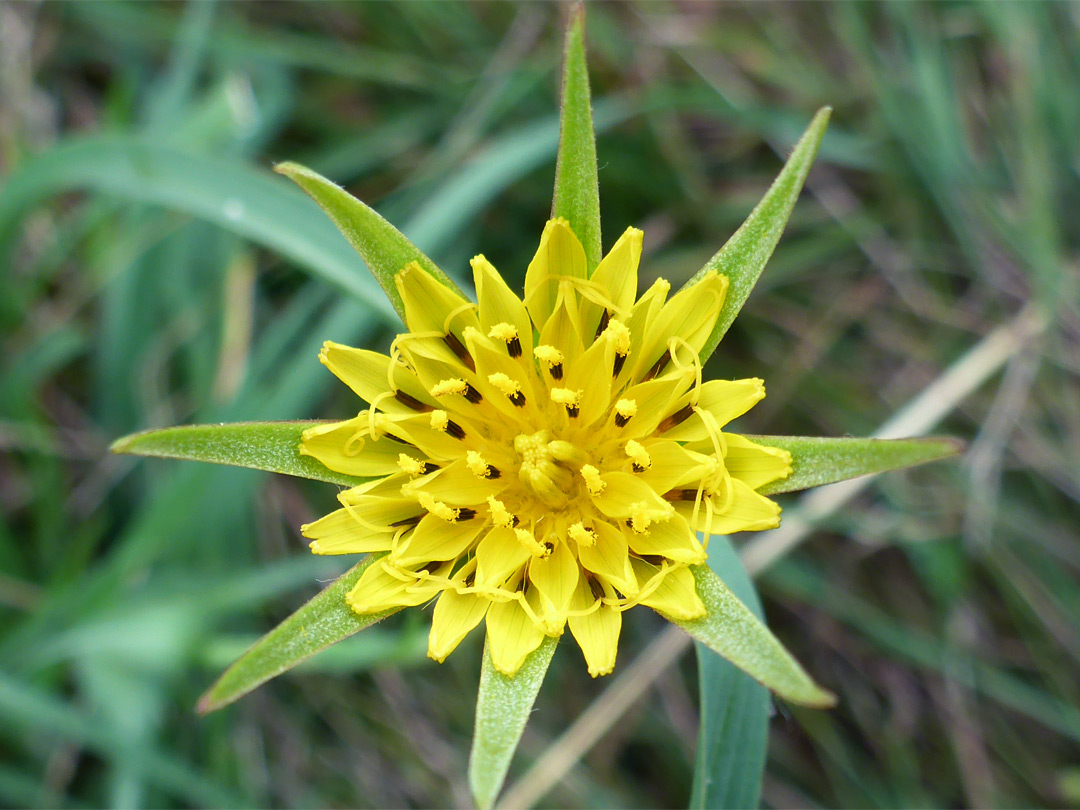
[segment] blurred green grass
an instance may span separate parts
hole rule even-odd
[[[0,445],[0,802],[14,806],[437,806],[466,803],[465,771],[479,661],[475,638],[440,667],[423,658],[424,616],[412,611],[354,639],[216,715],[195,717],[194,700],[230,657],[343,567],[307,556],[296,527],[329,507],[333,488],[242,471],[108,456],[109,440],[133,430],[182,422],[343,416],[356,407],[315,359],[323,339],[384,348],[396,327],[389,308],[320,213],[267,167],[296,158],[340,181],[400,226],[457,279],[480,250],[519,285],[551,203],[559,32],[556,7],[526,4],[103,4],[0,5]],[[774,721],[764,800],[769,806],[1054,806],[1079,804],[1080,692],[1080,385],[1079,227],[1080,15],[1068,4],[591,4],[589,29],[606,245],[629,224],[646,228],[643,277],[688,278],[744,218],[817,106],[836,108],[818,165],[760,287],[711,363],[714,376],[764,375],[771,394],[745,424],[756,433],[868,434],[983,337],[1031,302],[1048,313],[1049,326],[946,420],[946,430],[973,441],[965,461],[885,477],[759,582],[771,625],[818,678],[843,697],[833,713],[780,710]],[[687,799],[695,735],[694,662],[682,660],[544,800],[556,806],[683,806]],[[569,648],[556,658],[512,774],[521,770],[601,691]],[[655,616],[632,613],[619,659],[626,664],[659,628]]]

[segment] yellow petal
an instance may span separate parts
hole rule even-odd
[[[391,554],[391,561],[398,566],[422,565],[432,561],[453,560],[461,555],[471,546],[483,527],[482,521],[476,519],[448,522],[431,513],[422,518],[413,531]]]
[[[410,409],[396,398],[382,395],[398,390],[424,405],[430,406],[434,404],[423,387],[412,373],[386,355],[362,349],[358,349],[327,341],[320,351],[319,360],[336,376],[348,385],[356,394],[369,403],[378,400],[379,407],[391,413],[407,413]]]
[[[488,478],[475,475],[470,469],[466,458],[459,458],[443,469],[406,486],[402,491],[413,496],[421,491],[428,493],[437,500],[453,506],[466,507],[485,503],[487,497],[498,495],[506,486],[511,477]]]
[[[708,412],[715,427],[720,428],[749,410],[765,396],[764,382],[756,377],[734,381],[722,380],[710,380],[700,387],[697,407]],[[695,412],[674,426],[662,431],[663,438],[686,442],[695,442],[709,438],[709,430],[701,415]],[[690,404],[691,395],[687,395],[672,407],[672,413],[680,413],[684,406]]]
[[[641,350],[637,356],[635,379],[640,379],[668,349],[670,338],[676,337],[688,344],[689,350],[678,355],[684,363],[692,362],[689,354],[696,356],[706,341],[719,315],[728,285],[727,277],[712,273],[693,286],[682,290],[663,306],[650,323]],[[668,363],[667,371],[672,370],[674,363]]]
[[[584,250],[565,219],[555,218],[546,224],[538,249],[527,270],[524,287],[525,304],[537,329],[542,331],[555,306],[559,280],[563,275],[584,279],[588,276]]]
[[[411,262],[395,276],[395,283],[402,299],[406,313],[406,321],[410,332],[418,333],[433,332],[445,334],[449,328],[457,332],[465,327],[478,325],[475,306],[427,273],[415,262]],[[456,312],[451,323],[447,323],[447,318]]]
[[[697,484],[702,476],[713,469],[715,463],[709,455],[692,451],[673,441],[660,440],[645,443],[645,448],[651,456],[652,465],[637,476],[660,494],[665,493],[673,489]],[[709,447],[710,455],[713,449]]]
[[[578,557],[581,565],[626,595],[631,596],[637,593],[637,581],[629,562],[627,541],[621,529],[605,521],[599,520],[594,523],[593,530],[598,536],[593,546],[578,546]]]
[[[446,589],[440,596],[433,611],[429,637],[428,656],[441,663],[452,652],[471,630],[483,620],[490,604],[488,599],[473,593],[462,594],[453,589]]]
[[[513,573],[517,572],[532,555],[530,550],[520,542],[512,528],[496,528],[490,530],[480,541],[476,549],[476,585],[480,587],[501,587]]]
[[[652,520],[661,520],[673,512],[671,504],[664,500],[649,486],[631,473],[611,472],[599,476],[606,485],[599,494],[592,496],[593,501],[603,514],[611,518],[624,519],[632,519],[643,510],[649,513]]]
[[[399,472],[398,458],[402,453],[422,461],[422,455],[416,448],[407,446],[386,437],[372,437],[369,432],[371,422],[368,411],[364,411],[353,419],[343,422],[318,426],[305,431],[299,450],[300,454],[314,457],[329,469],[355,476],[384,476]]]
[[[742,481],[755,490],[766,484],[776,480],[785,478],[792,473],[791,454],[783,449],[759,445],[738,434],[724,434],[726,448],[724,463],[729,473]]]
[[[348,554],[387,551],[391,548],[392,536],[388,531],[383,533],[375,532],[359,523],[347,509],[339,509],[314,522],[301,527],[302,534],[313,541],[310,545],[311,551],[316,554]],[[415,513],[416,509],[415,504],[402,503],[404,513]]]
[[[604,288],[613,304],[619,309],[629,312],[634,304],[637,288],[639,262],[642,248],[643,232],[635,227],[626,230],[596,268],[591,280]]]
[[[659,555],[675,561],[690,564],[698,564],[704,562],[707,556],[696,536],[685,519],[677,514],[671,516],[668,520],[652,524],[646,532],[636,532],[627,528],[624,532],[630,548],[637,554],[646,556]]]
[[[533,342],[533,326],[529,319],[529,314],[521,300],[509,287],[500,275],[485,257],[477,256],[471,261],[479,306],[479,330],[484,336],[488,336],[490,331],[499,324],[507,323],[516,328],[522,356],[526,358],[531,357]]]
[[[704,508],[700,508],[696,524],[692,524],[695,530],[711,534],[726,535],[741,531],[757,531],[779,527],[781,509],[779,505],[768,498],[757,493],[741,480],[732,477],[732,498],[722,513],[714,513],[710,521]],[[694,504],[682,502],[677,505],[678,512],[689,519]]]
[[[578,643],[585,658],[591,676],[596,677],[609,674],[613,669],[616,661],[618,641],[621,628],[621,611],[605,605],[601,606],[586,615],[571,615],[568,620],[571,632]],[[576,613],[590,608],[595,602],[596,598],[586,580],[582,578],[577,587],[572,607]]]
[[[544,636],[515,599],[507,602],[493,602],[488,611],[486,619],[487,635],[492,662],[496,669],[505,675],[512,676],[517,672],[526,657],[540,645]]]
[[[565,542],[557,540],[551,554],[543,558],[534,558],[529,565],[529,578],[540,594],[540,603],[543,613],[541,618],[545,621],[547,634],[554,635],[560,633],[566,621],[566,614],[579,577],[579,568],[576,558]]]
[[[639,597],[641,603],[653,608],[666,616],[680,620],[688,620],[700,617],[706,613],[706,609],[697,594],[695,581],[691,570],[684,566],[676,566],[665,571],[657,587],[645,596]],[[659,573],[660,569],[633,557],[632,562],[642,587]]]
[[[416,577],[409,572],[401,572],[395,577],[395,568],[385,561],[379,561],[367,568],[347,596],[346,601],[355,612],[363,614],[377,612],[391,608],[419,605],[427,601],[441,589],[434,585],[422,585]],[[445,566],[448,572],[450,565]]]

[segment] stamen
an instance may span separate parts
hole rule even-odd
[[[463,510],[451,507],[444,503],[436,500],[432,495],[426,492],[420,491],[416,495],[418,501],[422,508],[439,518],[445,521],[450,522],[456,521],[463,511],[472,511],[475,515],[475,510]]]
[[[466,348],[453,332],[448,331],[443,337],[444,341],[464,365],[471,371],[475,371],[475,363],[472,357]]]
[[[580,521],[571,525],[568,531],[569,537],[573,540],[580,546],[589,547],[595,545],[598,536],[592,531],[588,529]]]
[[[619,399],[615,405],[616,415],[614,420],[617,427],[624,427],[631,418],[636,415],[637,411],[636,399]]]
[[[464,380],[459,378],[452,378],[441,381],[430,389],[431,395],[437,398],[448,395],[453,394],[465,395],[470,387],[468,383]]]
[[[671,354],[670,349],[666,349],[665,351],[656,362],[642,378],[642,382],[648,381],[653,379],[659,375],[671,360]]]
[[[449,419],[446,411],[437,409],[431,412],[430,423],[431,428],[437,430],[444,432],[459,440],[465,438],[465,432],[458,424]]]
[[[423,516],[423,514],[418,514],[418,515],[402,519],[389,524],[392,528],[414,526],[419,523]]]
[[[466,464],[470,471],[475,475],[482,478],[497,478],[501,475],[498,470],[492,466],[488,464],[481,454],[476,451],[468,451]]]
[[[412,478],[425,474],[425,463],[418,460],[404,453],[400,453],[398,459],[398,466]]]
[[[459,522],[472,519],[477,515],[476,510],[471,508],[461,508],[457,510],[457,514],[455,518],[455,521]]]
[[[510,357],[515,358],[520,357],[522,353],[522,349],[517,328],[511,324],[503,322],[496,324],[489,330],[488,337],[504,341],[507,345],[507,350]]]
[[[418,412],[429,412],[433,410],[432,406],[426,404],[399,389],[394,391],[394,398],[402,404],[411,409]]]
[[[526,400],[524,396],[521,392],[521,387],[519,383],[504,373],[498,372],[488,376],[488,380],[492,385],[500,390],[515,406],[520,407],[524,406]]]
[[[605,594],[604,593],[603,588],[597,579],[591,575],[587,574],[586,577],[586,581],[595,600],[599,600],[603,598]]]
[[[492,496],[488,496],[487,501],[492,520],[494,525],[502,528],[512,528],[516,525],[518,520],[516,516],[509,512],[504,503]]]
[[[576,417],[579,413],[581,396],[583,392],[565,388],[553,388],[550,393],[551,401],[565,406],[567,412],[570,417]]]
[[[627,455],[633,462],[633,468],[635,472],[642,472],[651,466],[651,458],[648,452],[641,444],[633,440],[629,440],[625,446],[625,451]]]
[[[613,363],[612,377],[617,377],[621,371],[625,362],[627,355],[616,353]]]
[[[616,354],[627,355],[631,347],[631,335],[627,326],[619,320],[613,319],[607,323],[604,332],[604,337],[612,342],[615,348]]]
[[[514,531],[517,538],[530,552],[533,556],[540,557],[545,556],[547,551],[546,547],[538,542],[529,530],[517,527]]]
[[[686,406],[671,414],[661,421],[656,430],[657,433],[663,433],[679,425],[692,415],[694,408],[692,404],[687,404]]]
[[[590,495],[598,496],[603,492],[608,484],[601,478],[599,470],[593,465],[586,464],[581,467],[580,471]]]
[[[542,344],[535,347],[533,351],[534,357],[539,361],[547,366],[550,374],[553,379],[558,380],[562,379],[564,357],[563,353],[553,346]]]

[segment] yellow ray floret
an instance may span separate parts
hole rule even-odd
[[[341,493],[341,509],[302,528],[316,554],[382,552],[349,592],[348,603],[356,612],[369,613],[434,602],[428,655],[441,662],[475,626],[485,624],[494,667],[512,675],[545,638],[559,636],[569,627],[594,677],[613,670],[624,610],[642,603],[680,621],[703,615],[691,567],[705,561],[708,535],[770,528],[779,522],[779,506],[755,490],[790,474],[790,455],[723,429],[765,396],[761,379],[703,381],[699,352],[713,329],[727,295],[728,279],[714,272],[669,300],[670,285],[660,278],[635,302],[642,231],[628,228],[589,277],[583,248],[565,220],[549,221],[518,298],[483,255],[471,260],[478,301],[475,305],[413,263],[396,276],[409,331],[395,338],[388,355],[327,343],[320,357],[368,406],[351,420],[309,429],[300,450],[340,473],[377,479]]]

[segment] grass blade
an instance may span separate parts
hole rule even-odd
[[[557,645],[557,639],[546,637],[540,646],[528,656],[515,676],[509,677],[496,671],[485,643],[479,688],[473,741],[470,756],[468,776],[470,788],[477,806],[483,810],[492,807],[505,779],[511,761]]]
[[[288,177],[300,186],[326,213],[363,259],[395,309],[404,321],[405,309],[394,281],[394,276],[409,263],[415,261],[425,270],[451,289],[466,297],[448,276],[409,239],[378,213],[336,184],[313,171],[295,163],[288,162],[275,165],[275,171]]]
[[[689,807],[694,808],[755,808],[759,806],[768,742],[770,700],[768,690],[698,641],[695,645],[699,677],[700,719],[697,749]],[[759,619],[763,618],[762,605],[751,580],[732,545],[726,537],[716,537],[710,543],[708,564],[719,575],[732,591]]]
[[[763,494],[774,494],[795,491],[837,482],[865,475],[885,472],[952,457],[964,451],[964,443],[956,439],[946,438],[887,439],[751,436],[752,440],[760,444],[788,450],[792,455],[793,472],[785,479],[767,484],[758,490]]]
[[[583,245],[590,274],[600,260],[602,251],[596,149],[585,49],[585,5],[578,3],[571,12],[566,33],[560,118],[560,132],[552,212],[552,216],[565,218]]]
[[[362,615],[355,613],[346,602],[346,595],[367,568],[383,555],[371,555],[353,567],[263,637],[227,670],[200,699],[197,706],[199,713],[207,713],[223,707],[324,649],[362,630],[395,613],[397,609]]]
[[[115,441],[110,448],[114,453],[201,461],[263,470],[353,487],[368,480],[336,472],[327,468],[313,457],[298,452],[304,430],[325,423],[314,421],[290,422],[247,422],[211,425],[193,425],[151,430],[129,435]]]
[[[725,244],[685,286],[696,284],[709,271],[715,270],[729,278],[729,288],[718,319],[712,333],[700,353],[702,361],[710,356],[744,305],[778,242],[815,157],[829,120],[831,108],[826,107],[819,110],[795,146],[791,156],[765,196],[735,233]]]
[[[766,627],[706,564],[692,567],[698,594],[708,611],[704,617],[688,621],[669,619],[698,641],[725,658],[784,699],[798,704],[827,709],[835,704],[835,696],[815,683]]]
[[[207,221],[249,239],[285,257],[389,316],[391,311],[361,268],[355,253],[327,219],[312,207],[304,196],[266,172],[235,162],[195,155],[167,145],[132,136],[113,135],[66,141],[27,161],[6,180],[0,199],[0,252],[11,248],[10,235],[29,208],[49,197],[67,191],[86,190],[117,195],[129,201],[160,205]]]

